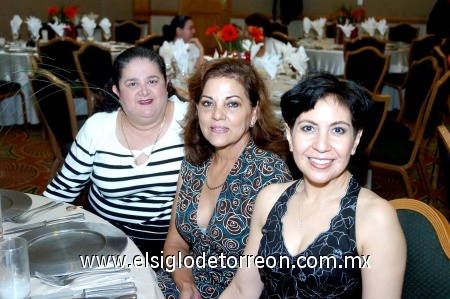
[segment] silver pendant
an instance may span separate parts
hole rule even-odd
[[[297,222],[297,226],[300,227],[302,226],[302,221],[300,218]]]

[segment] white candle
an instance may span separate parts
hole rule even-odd
[[[44,30],[41,31],[42,37],[42,41],[48,41],[48,31],[44,29]]]
[[[0,280],[0,299],[23,299],[27,298],[30,294],[31,290],[30,285],[30,280],[23,277],[8,278],[10,277]]]

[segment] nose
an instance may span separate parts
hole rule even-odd
[[[215,106],[215,107],[212,117],[213,115],[213,119],[218,120],[225,119],[225,114],[222,108],[217,106]]]
[[[149,92],[145,84],[143,85],[142,86],[139,91],[139,95],[142,96],[146,96],[150,93]]]
[[[329,151],[331,148],[329,141],[329,137],[327,133],[325,132],[319,132],[312,146],[313,146],[314,149],[321,153]]]

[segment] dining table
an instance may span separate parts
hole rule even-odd
[[[162,293],[157,284],[155,271],[147,264],[142,266],[140,263],[145,260],[145,257],[131,239],[127,237],[126,248],[119,255],[126,257],[127,263],[133,259],[139,261],[138,263],[129,265],[131,280],[136,286],[137,290],[136,294],[138,299],[155,299],[164,298]],[[74,206],[68,203],[62,203],[64,204],[48,211],[40,213],[32,217],[28,224],[29,224],[70,215],[76,213],[83,213],[85,217],[84,222],[93,223],[97,223],[110,226],[115,229],[109,222],[98,216],[77,206]],[[74,290],[71,286],[56,287],[43,283],[31,273],[31,297],[39,295],[44,295]],[[30,209],[49,203],[52,199],[37,195],[31,194],[24,194],[31,198],[31,204]],[[8,229],[20,226],[25,224],[4,221],[3,226],[4,232]],[[20,232],[12,234],[4,235],[4,237],[13,237],[22,236],[25,232]],[[83,248],[83,244],[79,243],[79,249]]]
[[[32,74],[32,67],[30,57],[33,56],[38,57],[37,48],[26,46],[26,41],[19,41],[15,44],[9,43],[0,48],[0,80],[13,81],[21,84],[23,93],[25,97],[27,119],[29,123],[34,125],[40,123],[40,119],[34,105],[35,99],[29,76]],[[24,124],[24,119],[23,115],[20,95],[16,95],[0,101],[0,129],[4,126],[19,125]],[[111,49],[112,61],[124,50],[132,46],[128,44],[111,42],[104,42],[94,41],[94,42]],[[85,98],[74,98],[75,110],[77,115],[87,115],[87,107]]]

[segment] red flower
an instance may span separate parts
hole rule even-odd
[[[205,33],[206,36],[208,36],[219,31],[220,27],[218,26],[215,26],[207,28],[206,32]]]
[[[79,9],[75,6],[69,6],[65,8],[64,9],[64,15],[69,19],[73,19],[79,11]]]
[[[248,29],[255,42],[258,43],[263,41],[264,37],[262,30],[260,28],[253,26],[249,26]]]
[[[47,10],[47,14],[49,15],[53,15],[58,13],[59,11],[58,7],[54,6],[49,6]]]
[[[238,36],[238,31],[233,25],[229,24],[227,25],[225,25],[222,30],[222,36],[224,41],[227,42],[232,42],[236,40]]]

